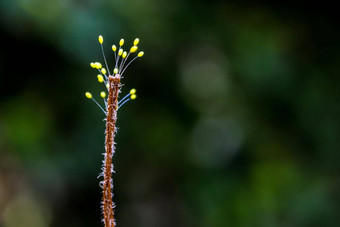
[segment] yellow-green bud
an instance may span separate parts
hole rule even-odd
[[[138,95],[134,94],[132,95],[131,96],[132,101],[133,100],[137,98],[137,96]]]
[[[87,98],[91,99],[92,98],[92,94],[90,92],[86,92],[85,95]]]
[[[144,54],[144,52],[142,51],[138,53],[138,57],[142,57]]]
[[[136,88],[135,90],[134,88],[130,90],[130,94],[132,95],[136,93]]]
[[[121,39],[119,43],[119,44],[121,47],[124,43],[124,39]]]
[[[136,38],[133,43],[134,46],[138,45],[139,41],[139,38]]]
[[[123,52],[123,49],[119,49],[118,55],[121,56]]]
[[[116,74],[118,73],[118,68],[114,68],[114,72],[113,70],[114,74]]]
[[[103,76],[99,74],[97,76],[98,82],[102,83],[104,80]]]
[[[102,67],[101,63],[97,62],[95,62],[96,67],[97,69],[101,69]]]
[[[122,58],[125,58],[127,56],[127,52],[125,50],[122,55]]]
[[[105,68],[102,68],[101,71],[105,76],[106,73],[107,72]]]
[[[115,52],[117,48],[116,47],[115,45],[112,45],[112,50]]]
[[[138,47],[135,45],[130,48],[130,52],[133,53],[137,51]]]
[[[103,42],[103,36],[101,35],[99,35],[98,40],[101,45]]]
[[[104,98],[106,97],[106,94],[103,90],[100,94],[101,97]]]

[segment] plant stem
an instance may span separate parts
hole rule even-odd
[[[104,179],[103,186],[103,212],[105,227],[113,227],[115,226],[113,209],[114,207],[112,199],[112,191],[113,187],[112,178],[113,167],[112,162],[112,157],[115,151],[114,142],[115,126],[117,118],[118,98],[120,83],[120,75],[116,74],[115,76],[109,76],[109,90],[107,102],[107,110],[106,131],[105,150],[106,150],[104,167],[103,170]]]

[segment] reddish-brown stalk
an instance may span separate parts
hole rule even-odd
[[[103,171],[104,178],[103,185],[103,212],[105,227],[113,227],[115,226],[113,209],[114,207],[112,199],[112,190],[113,186],[112,181],[112,173],[113,171],[112,158],[114,151],[114,142],[115,126],[117,118],[118,98],[120,83],[120,75],[116,74],[115,76],[109,76],[109,87],[107,103],[107,108],[106,131],[105,150],[106,150],[104,166]]]

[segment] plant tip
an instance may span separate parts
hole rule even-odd
[[[138,48],[139,47],[135,45],[130,48],[130,52],[133,53],[137,51]]]
[[[85,95],[87,98],[91,99],[92,98],[92,94],[90,92],[86,92]]]
[[[136,88],[135,90],[134,88],[130,90],[130,94],[132,95],[136,93]]]
[[[104,80],[103,76],[99,74],[97,76],[98,82],[102,83]]]
[[[102,67],[101,63],[97,62],[93,63],[95,64],[95,68],[99,69],[103,68]]]
[[[121,39],[119,43],[120,46],[123,46],[124,42],[124,39]]]
[[[138,45],[139,41],[139,38],[136,38],[133,43],[134,46]]]
[[[138,54],[138,57],[142,57],[144,54],[143,50],[142,52],[141,50]]]
[[[123,49],[119,49],[118,55],[121,56],[123,53]]]
[[[116,47],[115,45],[112,45],[112,50],[115,52],[117,48]]]
[[[103,42],[103,36],[101,35],[99,35],[98,40],[101,45]]]

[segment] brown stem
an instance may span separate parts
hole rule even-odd
[[[112,157],[115,149],[114,144],[114,140],[115,126],[117,118],[118,98],[120,82],[120,75],[116,74],[115,76],[109,76],[109,90],[107,102],[107,112],[106,127],[106,131],[105,150],[106,148],[105,161],[103,171],[104,178],[103,187],[103,212],[105,227],[115,227],[113,209],[114,207],[112,199],[112,187],[113,189],[112,176],[113,168],[112,161]]]

